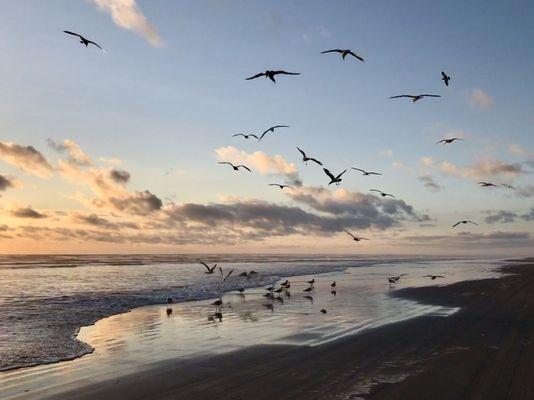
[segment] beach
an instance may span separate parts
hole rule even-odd
[[[59,384],[35,393],[30,390],[16,398],[83,399],[179,399],[183,398],[206,399],[265,399],[274,397],[288,399],[399,399],[532,399],[534,370],[533,323],[534,264],[531,260],[511,263],[501,269],[506,275],[497,279],[468,280],[451,284],[399,289],[389,295],[404,301],[415,302],[457,311],[446,317],[432,313],[372,328],[314,345],[294,345],[286,343],[247,346],[218,354],[207,352],[192,358],[177,358],[151,363],[130,373],[105,379],[90,378],[68,384]]]

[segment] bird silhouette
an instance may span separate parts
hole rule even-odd
[[[333,175],[328,169],[324,168],[323,169],[323,170],[325,173],[330,179],[329,185],[333,183],[334,183],[339,186],[339,184],[342,180],[341,177],[346,171],[346,169],[336,176]]]
[[[443,80],[446,86],[449,86],[449,82],[451,78],[450,77],[446,75],[446,73],[442,71],[441,73],[442,77],[441,80]]]
[[[281,184],[272,183],[268,185],[271,186],[276,186],[280,188],[282,191],[284,188],[288,188],[293,189],[295,188],[289,185]]]
[[[370,191],[377,192],[383,197],[385,197],[389,196],[393,198],[397,198],[393,195],[388,193],[386,193],[380,190],[375,189],[371,189]]]
[[[359,237],[354,235],[350,232],[345,230],[344,232],[351,236],[354,241],[358,242],[362,240],[370,240],[368,239],[363,237]]]
[[[308,293],[312,291],[313,291],[313,286],[312,288],[311,286],[307,288],[302,291]]]
[[[257,74],[250,77],[246,78],[246,80],[251,80],[264,76],[269,79],[273,81],[272,82],[276,83],[275,76],[280,74],[285,75],[300,75],[300,73],[288,72],[281,70],[274,71],[272,70],[267,70],[267,71],[260,73]]]
[[[330,286],[333,288],[337,287],[336,286],[336,282],[334,281]]]
[[[443,139],[437,142],[436,144],[440,144],[440,143],[444,145],[453,143],[455,141],[460,140],[464,140],[464,139],[456,137],[453,138]]]
[[[472,221],[468,220],[463,220],[461,221],[460,221],[453,225],[452,227],[455,227],[461,224],[466,224],[470,223],[474,225],[478,225],[478,224]]]
[[[434,280],[438,278],[444,278],[444,276],[438,275],[427,275],[423,277],[427,277],[431,279],[432,280]]]
[[[262,140],[264,136],[268,133],[274,133],[275,131],[275,129],[282,128],[288,128],[291,126],[283,125],[276,125],[269,128],[263,132],[258,140],[258,142]]]
[[[360,56],[353,52],[349,49],[332,49],[330,50],[322,51],[321,54],[333,53],[335,52],[341,54],[343,61],[347,55],[350,55],[362,62],[364,62],[364,59]]]
[[[406,274],[400,274],[400,275],[388,278],[389,283],[397,283],[400,279],[402,277],[408,275]]]
[[[320,312],[324,314],[326,314],[327,313],[326,309],[321,309]]]
[[[390,99],[401,98],[411,98],[414,103],[419,100],[420,100],[425,97],[441,97],[440,95],[426,94],[420,94],[418,95],[399,95],[390,97]]]
[[[307,283],[313,286],[314,282],[315,284],[315,279],[314,278],[309,281]]]
[[[88,47],[89,44],[93,44],[94,45],[100,49],[103,50],[101,46],[95,42],[87,39],[83,36],[77,33],[65,30],[63,32],[67,34],[75,36],[79,38],[81,43]]]
[[[352,167],[352,169],[357,171],[362,172],[363,177],[364,176],[375,175],[383,175],[380,173],[368,171],[363,170],[363,169]]]
[[[242,136],[246,139],[249,139],[251,137],[255,137],[253,138],[259,139],[257,135],[253,134],[245,134],[240,133],[232,135],[232,137]]]
[[[208,270],[204,273],[207,274],[213,274],[215,269],[217,266],[217,264],[216,264],[212,267],[210,267],[205,263],[201,261],[199,262]]]
[[[239,171],[239,168],[243,168],[250,172],[252,171],[246,166],[244,165],[235,165],[229,162],[218,162],[218,164],[223,164],[230,165],[235,171]]]
[[[513,190],[517,190],[518,189],[513,186],[508,184],[501,184],[501,186],[502,186],[509,189]]]
[[[320,161],[314,158],[310,157],[307,156],[303,150],[298,147],[297,146],[297,150],[301,153],[303,162],[305,162],[307,165],[307,161],[312,161],[316,163],[321,166],[323,165]]]
[[[480,185],[482,186],[480,187],[497,187],[497,185],[493,184],[494,183],[481,181],[477,183]]]

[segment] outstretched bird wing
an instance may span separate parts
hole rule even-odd
[[[250,134],[247,136],[253,137],[257,139],[258,139],[258,136],[254,134]]]
[[[374,189],[370,189],[370,191],[381,193],[381,194],[383,193],[385,193],[380,190]]]
[[[419,95],[419,97],[441,97],[440,95],[428,94],[423,94]]]
[[[92,44],[99,48],[99,49],[103,50],[101,46],[96,43],[96,42],[88,40],[87,42],[90,44]]]
[[[456,223],[451,227],[455,227],[463,223],[463,221],[460,221]]]
[[[199,262],[209,271],[211,271],[210,267],[205,263],[201,261]]]
[[[86,39],[83,36],[77,33],[70,31],[64,30],[63,32],[67,34],[68,34],[79,37],[79,38],[84,39]]]
[[[321,54],[331,53],[336,52],[341,53],[344,51],[341,49],[330,49],[332,50],[322,51]]]
[[[364,62],[364,59],[362,57],[351,51],[350,50],[348,54],[352,55],[354,57],[362,62]]]
[[[390,99],[398,98],[402,98],[406,97],[409,98],[413,98],[417,96],[411,95],[398,95],[396,96],[391,96]]]
[[[272,184],[269,184],[269,186],[276,186],[282,188],[283,188],[283,185],[278,184],[274,183],[270,183]]]
[[[273,74],[277,75],[277,74],[294,75],[300,75],[300,73],[289,72],[281,70],[277,71],[273,71]]]
[[[351,236],[352,238],[356,239],[356,236],[354,235],[350,232],[345,230],[344,232]]]
[[[304,151],[297,147],[297,150],[302,154],[303,158],[307,158],[307,157]]]
[[[232,163],[228,162],[218,162],[218,164],[222,164],[231,165],[233,168],[234,165]]]
[[[278,125],[274,126],[270,128],[269,129],[269,130],[273,129],[286,127],[290,127],[291,126],[283,125]]]
[[[370,175],[383,175],[381,173],[373,172],[366,172]]]
[[[445,143],[447,142],[447,139],[443,139],[437,142],[436,143],[436,144]]]
[[[472,221],[468,220],[467,222],[475,225],[479,225],[478,224]]]
[[[316,163],[321,166],[323,165],[320,161],[314,158],[309,158],[307,159]]]
[[[241,167],[249,171],[250,173],[251,171],[247,166],[243,165],[238,165],[235,167],[239,168]]]
[[[250,80],[255,79],[259,77],[267,75],[264,73],[259,73],[250,77],[246,78],[246,80]]]
[[[360,172],[364,173],[364,174],[368,172],[364,170],[358,168],[352,167],[352,169],[353,169]]]
[[[323,169],[323,170],[331,180],[335,180],[336,178],[332,175],[328,169],[324,168]]]
[[[337,174],[336,180],[340,178],[346,171],[346,169],[344,170],[338,175]]]
[[[237,133],[239,134],[235,134],[231,136],[234,137],[241,136],[245,137],[247,136],[241,133]]]

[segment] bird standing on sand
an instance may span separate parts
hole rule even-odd
[[[431,279],[432,280],[434,280],[438,278],[444,278],[444,276],[438,275],[427,275],[423,277],[427,277]]]
[[[275,76],[280,74],[285,75],[300,75],[300,73],[288,72],[281,70],[274,71],[272,70],[267,70],[267,71],[260,73],[257,74],[250,77],[246,78],[246,80],[251,80],[264,76],[270,79],[274,83],[276,83]]]
[[[83,36],[77,33],[65,30],[63,32],[67,34],[75,36],[79,38],[80,39],[80,43],[85,45],[87,48],[89,44],[93,44],[94,45],[100,49],[103,50],[102,47],[95,42],[87,39]]]
[[[336,176],[333,175],[328,169],[324,168],[323,169],[323,170],[328,177],[330,178],[330,182],[327,184],[329,185],[333,183],[334,183],[338,186],[340,185],[338,184],[342,181],[341,177],[346,171],[346,169]]]
[[[352,233],[348,231],[343,231],[346,233],[351,236],[354,241],[358,242],[362,240],[370,240],[368,239],[363,237],[359,237],[352,234]]]
[[[440,95],[428,94],[421,94],[417,95],[399,95],[390,97],[390,99],[403,98],[410,98],[413,102],[414,103],[419,100],[423,99],[425,97],[441,97]]]
[[[441,73],[442,77],[441,80],[443,80],[446,86],[449,86],[450,76],[446,75],[446,73],[442,71]]]
[[[335,281],[330,285],[332,288],[336,288],[336,282]]]
[[[327,313],[326,309],[321,309],[320,312],[324,314],[326,314]]]
[[[230,165],[235,171],[239,171],[239,168],[243,168],[250,172],[252,171],[246,166],[244,165],[235,165],[229,162],[218,162],[218,164],[223,164]]]
[[[333,53],[336,52],[336,53],[340,53],[343,60],[345,60],[346,55],[350,55],[362,62],[364,62],[364,59],[360,56],[353,52],[349,49],[330,49],[332,50],[322,51],[321,54]]]
[[[307,156],[303,150],[298,147],[297,146],[297,150],[301,153],[303,162],[307,164],[307,161],[312,161],[316,163],[321,166],[323,165],[320,161],[314,158],[310,157]]]
[[[315,282],[315,279],[314,278],[306,283],[310,284],[312,287]]]
[[[207,274],[213,274],[215,269],[217,266],[217,264],[210,268],[207,264],[201,261],[199,262],[208,270],[204,273]]]
[[[468,220],[463,220],[461,221],[460,221],[456,223],[452,226],[453,228],[461,224],[466,224],[470,223],[474,225],[478,225],[478,224],[472,221]]]
[[[453,143],[455,141],[460,140],[464,140],[464,139],[456,137],[452,138],[442,139],[435,144],[440,144],[440,143],[444,145]]]
[[[388,193],[386,193],[380,190],[375,189],[371,189],[370,191],[377,192],[383,197],[385,197],[389,196],[393,198],[397,198],[393,195]]]
[[[313,291],[313,287],[311,286],[307,288],[302,291],[308,293],[312,291]]]
[[[364,176],[377,175],[383,175],[380,173],[368,171],[365,171],[365,170],[353,167],[352,168],[352,169],[357,171],[362,172],[363,177]]]

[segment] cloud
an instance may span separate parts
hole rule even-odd
[[[480,89],[476,88],[468,93],[468,97],[470,104],[476,107],[487,110],[493,107],[493,100],[491,96],[487,93]]]
[[[154,46],[159,46],[163,45],[163,41],[154,27],[150,24],[137,5],[135,0],[92,0],[100,9],[110,14],[115,24],[125,29],[131,30],[143,37],[151,44]]]
[[[379,153],[380,156],[389,157],[393,156],[393,150],[389,149],[382,149],[384,150],[380,150]]]
[[[251,154],[239,150],[232,146],[227,146],[215,150],[215,151],[220,161],[227,161],[236,164],[244,164],[263,175],[274,176],[282,176],[286,181],[298,185],[302,184],[295,164],[287,162],[281,155],[270,156],[261,151],[257,151]]]
[[[428,189],[433,192],[438,192],[442,190],[443,189],[440,185],[436,183],[431,175],[427,174],[426,175],[422,175],[418,177],[418,180]]]
[[[18,186],[17,181],[10,177],[0,174],[0,191],[4,191],[8,189],[8,188],[12,188]]]
[[[91,160],[82,150],[79,145],[71,140],[67,139],[60,143],[53,140],[49,138],[47,141],[48,144],[51,148],[60,153],[67,153],[69,157],[67,160],[67,162],[80,166],[87,166],[91,165]]]
[[[515,192],[516,196],[524,198],[529,198],[534,197],[534,185],[526,185],[526,186],[518,188],[517,192],[516,190]]]
[[[532,207],[528,212],[520,216],[523,220],[528,221],[526,222],[534,221],[534,207]]]
[[[503,210],[494,213],[490,213],[485,219],[486,223],[490,224],[501,223],[510,223],[514,222],[517,217],[516,213]]]
[[[521,163],[511,163],[505,162],[489,157],[483,157],[476,160],[472,165],[464,166],[458,166],[453,163],[447,161],[443,161],[439,163],[430,162],[431,158],[425,157],[426,165],[438,169],[443,173],[457,178],[474,180],[489,179],[499,177],[501,177],[511,181],[515,180],[518,176],[527,172],[525,172]]]
[[[126,183],[130,180],[130,175],[128,171],[122,170],[116,170],[114,169],[110,171],[110,175],[111,179],[117,183]]]
[[[98,206],[106,206],[110,205],[118,211],[125,212],[137,215],[146,215],[162,209],[163,205],[162,200],[147,190],[127,194],[120,197],[110,197],[103,201],[101,200],[94,200],[94,204]]]
[[[73,216],[73,220],[76,222],[96,227],[107,229],[123,229],[121,228],[137,229],[139,228],[138,224],[131,222],[112,222],[93,213],[88,214],[76,213]]]
[[[122,165],[122,160],[121,160],[117,158],[106,158],[100,157],[99,160],[100,162],[114,166],[117,166]]]
[[[47,217],[46,214],[40,213],[31,208],[31,206],[27,206],[29,207],[19,207],[11,211],[10,214],[15,217],[20,218],[42,219]]]
[[[22,146],[14,143],[4,142],[0,142],[0,159],[7,163],[15,166],[24,171],[43,178],[48,178],[52,176],[53,168],[42,154],[32,146]]]
[[[530,233],[526,232],[514,232],[492,231],[494,232],[482,233],[460,232],[453,235],[421,235],[407,236],[401,239],[407,244],[421,246],[433,246],[442,245],[447,242],[447,246],[454,248],[468,248],[472,249],[477,248],[489,249],[504,248],[529,247],[534,244]]]

